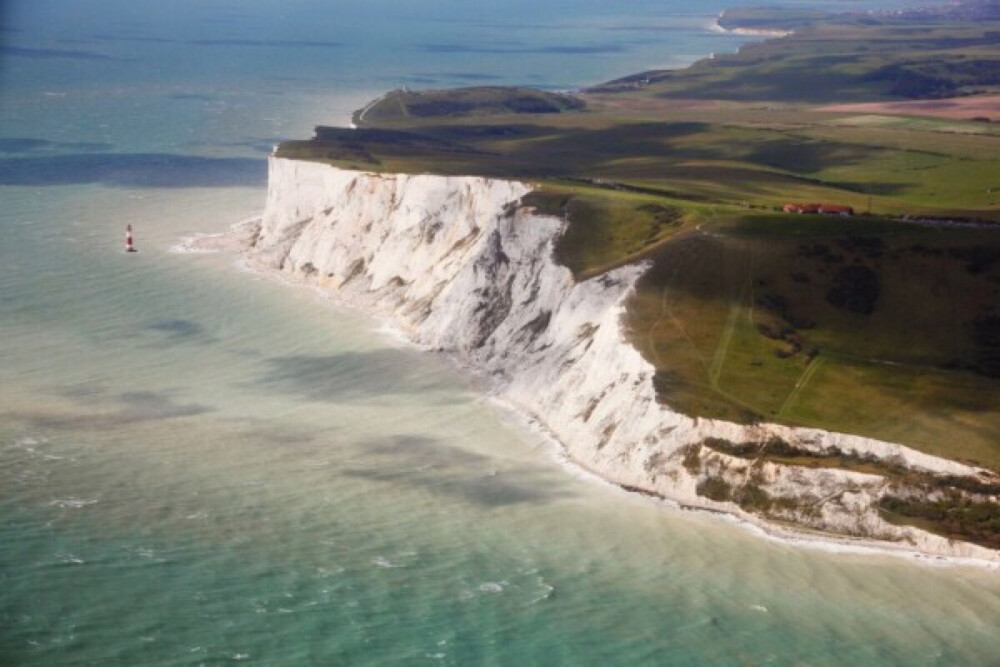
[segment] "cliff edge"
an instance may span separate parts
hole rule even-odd
[[[742,425],[681,415],[658,402],[653,382],[655,370],[628,341],[621,325],[624,305],[646,266],[628,265],[580,283],[553,259],[553,247],[567,225],[562,219],[540,215],[520,202],[532,189],[525,183],[477,177],[375,174],[271,157],[266,212],[247,244],[246,253],[251,264],[327,290],[345,302],[391,320],[416,343],[448,354],[495,379],[498,396],[545,425],[563,445],[570,460],[620,486],[694,507],[730,513],[781,535],[817,530],[834,539],[877,541],[879,547],[1000,563],[1000,552],[893,521],[887,501],[944,498],[985,506],[997,503],[1000,485],[990,472],[879,440],[817,430],[768,424]]]

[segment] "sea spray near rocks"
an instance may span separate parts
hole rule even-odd
[[[655,370],[626,339],[620,322],[625,303],[645,268],[642,264],[622,267],[581,283],[553,260],[553,248],[567,222],[536,214],[519,202],[532,188],[524,183],[484,178],[365,173],[271,156],[266,209],[258,229],[245,235],[250,262],[337,294],[337,298],[392,321],[416,343],[449,354],[495,380],[499,397],[541,421],[562,443],[572,461],[625,488],[677,501],[682,505],[729,512],[760,525],[761,519],[737,501],[733,491],[749,489],[780,501],[769,517],[840,535],[867,538],[926,553],[998,562],[998,552],[885,522],[877,507],[888,486],[883,476],[846,469],[801,467],[756,460],[704,443],[784,443],[800,451],[822,456],[835,452],[924,472],[973,478],[983,471],[894,444],[851,435],[765,424],[748,426],[681,415],[658,403],[653,382]]]

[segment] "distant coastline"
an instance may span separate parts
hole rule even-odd
[[[759,36],[777,38],[786,37],[795,34],[793,30],[770,29],[737,27],[733,28],[724,27],[721,23],[725,14],[723,13],[717,17],[712,26],[712,31],[728,34],[744,36]]]

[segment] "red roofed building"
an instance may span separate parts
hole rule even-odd
[[[818,212],[822,214],[849,216],[854,215],[854,210],[852,207],[848,206],[832,204],[821,204]]]
[[[804,204],[788,203],[784,205],[783,210],[785,213],[806,214],[814,214],[819,213],[820,205],[818,204]]]

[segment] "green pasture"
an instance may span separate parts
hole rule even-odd
[[[996,47],[1000,25],[824,20],[793,13],[785,16],[796,35],[746,47],[738,54],[703,61],[688,69],[642,73],[572,96],[520,89],[476,88],[447,91],[394,91],[355,115],[361,129],[318,128],[314,140],[284,142],[277,154],[367,171],[489,176],[527,181],[536,187],[523,204],[569,221],[555,255],[580,281],[639,259],[651,263],[628,306],[625,323],[630,338],[657,370],[655,384],[661,401],[688,414],[746,422],[771,421],[867,435],[1000,469],[1000,229],[988,223],[1000,220],[1000,133],[993,124],[899,116],[830,112],[817,105],[989,91],[1000,62]],[[854,218],[781,214],[780,206],[788,201],[846,204],[859,212]],[[773,10],[728,17],[739,25],[773,27]],[[904,218],[938,219],[934,224],[911,224]],[[974,226],[948,226],[954,219],[976,222]]]
[[[641,282],[627,314],[630,338],[658,368],[663,400],[682,412],[746,421],[766,420],[847,432],[909,444],[933,453],[1000,468],[1000,386],[995,358],[998,343],[986,341],[977,328],[996,316],[1000,298],[1000,241],[991,230],[952,230],[944,232],[907,226],[816,218],[808,226],[789,225],[783,234],[780,216],[748,216],[737,222],[725,222],[667,244],[658,251],[654,267]],[[869,312],[832,304],[829,296],[841,274],[852,267],[866,267],[879,283]]]

